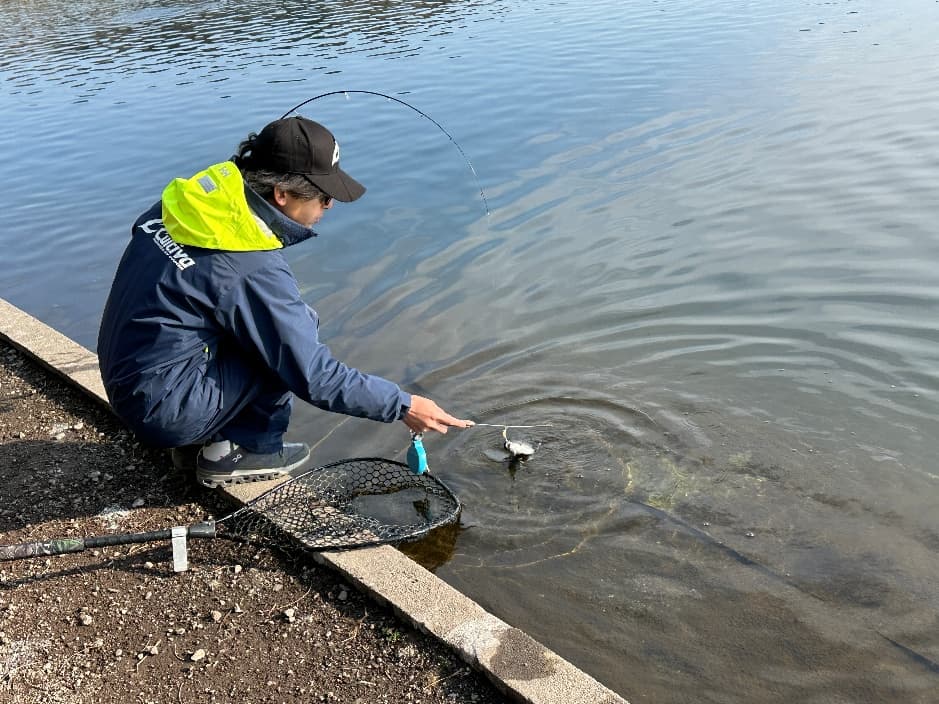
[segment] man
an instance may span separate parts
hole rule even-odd
[[[300,116],[274,121],[242,143],[232,160],[208,167],[189,179],[173,179],[157,202],[135,222],[129,244],[118,267],[102,320],[98,342],[100,368],[108,397],[117,415],[146,443],[172,449],[177,466],[194,457],[198,482],[209,487],[273,478],[299,466],[311,455],[307,444],[284,442],[294,395],[324,410],[386,422],[401,420],[415,433],[473,425],[448,414],[430,399],[406,393],[394,383],[343,365],[318,339],[318,315],[301,300],[299,287],[280,250],[316,235],[312,228],[336,200],[348,203],[359,198],[366,189],[339,167],[339,144],[324,126]]]

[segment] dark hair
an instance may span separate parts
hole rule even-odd
[[[257,133],[251,133],[246,139],[239,144],[237,152],[231,159],[240,170],[245,181],[258,195],[267,200],[273,200],[275,186],[302,200],[312,200],[318,197],[325,202],[330,197],[316,186],[306,177],[300,174],[283,174],[261,169],[252,169],[250,165],[250,155],[255,143]]]

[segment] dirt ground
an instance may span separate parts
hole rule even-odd
[[[341,577],[304,555],[288,555],[226,541],[190,541],[190,571],[174,574],[169,543],[122,546],[68,555],[0,563],[0,702],[58,704],[259,702],[426,703],[476,702],[486,704],[506,701],[484,677],[469,668],[438,641],[403,624],[394,614],[343,583]],[[140,446],[105,409],[0,340],[0,545],[59,537],[161,529],[225,515],[229,508],[220,497],[173,468],[166,453]]]

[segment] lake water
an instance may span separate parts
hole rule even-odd
[[[493,424],[548,425],[508,432],[538,449],[524,464],[499,461],[500,429],[480,427],[425,439],[432,468],[466,503],[460,528],[408,550],[443,578],[635,702],[935,702],[939,697],[939,422],[939,265],[939,3],[911,0],[808,3],[491,1],[374,3],[37,1],[0,4],[0,178],[2,182],[0,295],[91,349],[112,274],[133,221],[169,180],[228,157],[242,137],[311,97],[333,91],[378,91],[411,103],[445,127],[472,162],[479,182],[455,144],[431,122],[396,102],[355,92],[312,101],[301,112],[330,126],[342,142],[344,167],[370,188],[362,201],[330,210],[317,239],[288,251],[306,299],[322,315],[322,336],[340,358],[431,396],[457,415]],[[404,456],[406,430],[298,408],[291,435],[315,443],[317,461],[362,455]]]

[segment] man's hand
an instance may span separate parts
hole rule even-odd
[[[473,421],[457,419],[438,406],[435,402],[428,398],[411,394],[412,404],[402,421],[414,432],[421,433],[431,430],[446,434],[448,427],[466,428],[474,425]]]

